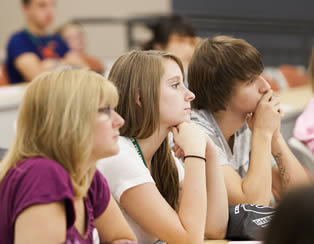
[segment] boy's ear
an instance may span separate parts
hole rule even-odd
[[[136,101],[136,103],[141,109],[142,107],[139,91],[138,90]]]

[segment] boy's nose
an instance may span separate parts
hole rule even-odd
[[[261,84],[260,85],[260,89],[259,89],[262,94],[263,94],[269,91],[271,88],[270,84],[268,82],[264,77],[260,76],[259,79]]]

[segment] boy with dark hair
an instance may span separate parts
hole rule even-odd
[[[71,53],[65,42],[58,36],[49,34],[49,28],[54,20],[56,8],[56,0],[22,0],[23,10],[24,16],[25,14],[26,25],[24,29],[13,34],[8,43],[7,50],[7,58],[5,63],[7,75],[10,83],[18,83],[32,80],[35,76],[44,71],[53,69],[54,68],[61,63],[63,64],[84,66],[78,55]]]
[[[260,53],[246,41],[226,36],[217,36],[210,39],[203,40],[197,48],[191,60],[188,71],[189,87],[196,97],[192,104],[193,110],[191,120],[202,126],[215,143],[219,151],[221,164],[223,168],[228,195],[229,204],[250,203],[254,204],[269,205],[272,191],[276,199],[287,190],[301,184],[306,184],[312,181],[305,170],[291,152],[280,133],[280,122],[282,115],[279,98],[274,95],[268,83],[261,75],[264,67]]]
[[[153,25],[149,26],[152,32],[153,36],[151,40],[146,43],[143,47],[144,50],[163,50],[174,54],[180,58],[183,63],[184,69],[186,70],[195,48],[195,47],[199,41],[199,37],[196,36],[196,31],[194,27],[189,23],[187,19],[180,15],[173,15],[171,16],[166,16],[162,17]]]

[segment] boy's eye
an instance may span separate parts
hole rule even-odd
[[[253,79],[249,80],[247,84],[251,84],[255,82],[256,79],[254,77]]]

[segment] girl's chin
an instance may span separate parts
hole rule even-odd
[[[174,122],[172,126],[177,126],[182,123],[185,122],[191,122],[191,121],[190,117],[187,117],[182,120]]]
[[[182,120],[172,121],[171,123],[170,121],[166,124],[170,125],[167,127],[170,128],[175,127],[184,122],[191,122],[190,116],[185,116],[187,117],[182,118]]]

